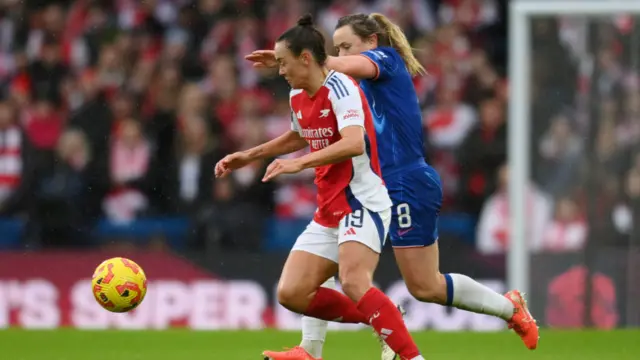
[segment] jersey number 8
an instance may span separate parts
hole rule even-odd
[[[398,224],[399,228],[405,229],[411,227],[412,225],[411,217],[410,212],[410,208],[408,204],[406,203],[401,203],[396,207],[396,211],[398,220]]]

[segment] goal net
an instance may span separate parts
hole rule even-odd
[[[510,286],[528,290],[533,312],[548,326],[563,327],[595,326],[602,328],[640,325],[637,297],[640,293],[640,181],[640,1],[581,0],[512,1],[509,34],[510,69],[509,150],[508,178],[510,218],[508,222],[510,237],[508,272]]]

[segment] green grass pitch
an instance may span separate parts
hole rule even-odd
[[[297,344],[299,338],[299,332],[262,331],[222,332],[192,332],[184,330],[158,331],[92,331],[58,330],[47,331],[3,330],[0,334],[0,359],[13,360],[219,360],[227,359],[250,360],[261,360],[261,351],[268,348],[276,349]],[[415,333],[414,337],[427,359],[460,360],[473,359],[500,360],[527,359],[550,360],[613,360],[640,359],[640,330],[602,332],[596,331],[564,331],[542,330],[539,348],[534,351],[526,350],[516,335],[508,332],[496,333],[450,333],[428,332]],[[368,331],[329,333],[325,348],[324,360],[379,360],[379,348],[376,341]]]

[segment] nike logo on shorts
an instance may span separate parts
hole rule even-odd
[[[403,236],[410,232],[412,229],[413,231],[413,227],[410,228],[401,230],[399,230],[397,234],[400,236]]]

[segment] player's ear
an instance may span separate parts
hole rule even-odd
[[[367,36],[366,43],[369,45],[373,47],[377,47],[378,41],[378,35],[374,33],[368,37]]]
[[[303,61],[304,65],[309,65],[313,59],[312,55],[311,54],[308,50],[303,50],[300,56],[301,60]]]

